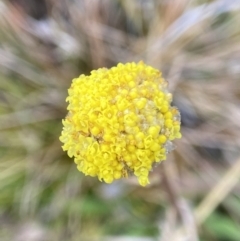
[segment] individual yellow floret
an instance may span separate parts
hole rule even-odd
[[[69,96],[65,99],[68,103],[68,114],[63,122],[63,129],[59,140],[63,143],[63,150],[67,152],[70,157],[73,157],[79,171],[85,174],[93,177],[97,176],[99,180],[107,183],[111,183],[115,180],[128,177],[131,173],[138,178],[140,185],[144,186],[149,183],[149,172],[152,168],[154,163],[159,162],[166,159],[166,154],[170,151],[171,141],[181,137],[180,128],[180,115],[178,109],[171,106],[172,96],[167,90],[167,83],[161,76],[161,72],[154,68],[146,65],[142,62],[136,63],[119,64],[111,69],[102,68],[92,71],[89,76],[82,75],[72,81],[72,84],[68,91]]]

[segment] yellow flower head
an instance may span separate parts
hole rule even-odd
[[[68,91],[69,95],[66,100],[69,102],[68,108],[68,115],[63,121],[64,126],[60,139],[63,143],[63,150],[68,152],[69,157],[73,157],[79,171],[83,172],[85,175],[98,176],[100,181],[104,180],[107,183],[111,183],[116,179],[127,177],[131,172],[137,177],[140,185],[144,186],[149,183],[148,176],[153,164],[166,159],[166,155],[171,149],[173,139],[181,137],[180,130],[180,115],[178,109],[171,106],[172,96],[167,89],[167,83],[161,76],[160,71],[144,64],[143,62],[135,63],[120,64],[110,69],[102,68],[92,71],[90,76],[83,75],[73,80],[71,87]]]

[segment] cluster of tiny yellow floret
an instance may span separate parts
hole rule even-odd
[[[114,180],[126,177],[130,174],[134,174],[138,179],[140,185],[144,186],[149,183],[148,175],[154,164],[166,159],[166,154],[170,151],[173,139],[181,137],[180,130],[180,115],[178,109],[171,106],[172,96],[167,89],[167,83],[162,77],[160,71],[150,66],[145,65],[142,61],[138,63],[119,64],[111,69],[103,68],[92,71],[90,76],[80,75],[80,77],[73,79],[71,87],[68,91],[69,95],[65,101],[69,102],[68,109],[68,114],[63,121],[63,129],[60,139],[63,143],[63,150],[68,152],[69,157],[73,157],[79,171],[83,172],[85,175],[96,176],[107,183],[112,183]]]

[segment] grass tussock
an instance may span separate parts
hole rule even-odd
[[[240,94],[239,78],[240,74],[240,2],[235,0],[191,1],[142,1],[138,0],[100,1],[50,1],[10,0],[0,2],[0,226],[0,240],[58,241],[97,240],[115,241],[126,240],[146,241],[155,240],[201,240],[240,241],[239,227],[240,222],[240,189],[238,183],[240,175],[240,116],[239,112]],[[66,104],[65,100],[72,78],[100,67],[110,67],[120,62],[139,61],[140,59],[161,70],[174,97],[174,103],[180,110],[182,117],[182,139],[175,142],[177,148],[168,156],[168,160],[157,167],[151,175],[151,184],[146,188],[140,188],[134,178],[116,182],[111,185],[106,185],[90,177],[84,177],[77,170],[74,163],[64,153],[58,140],[62,127],[61,120],[66,116]]]

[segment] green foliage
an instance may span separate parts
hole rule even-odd
[[[212,236],[215,240],[224,241],[239,241],[240,239],[240,237],[239,226],[232,220],[228,216],[219,214],[220,213],[213,213],[208,219],[204,225],[204,226]]]

